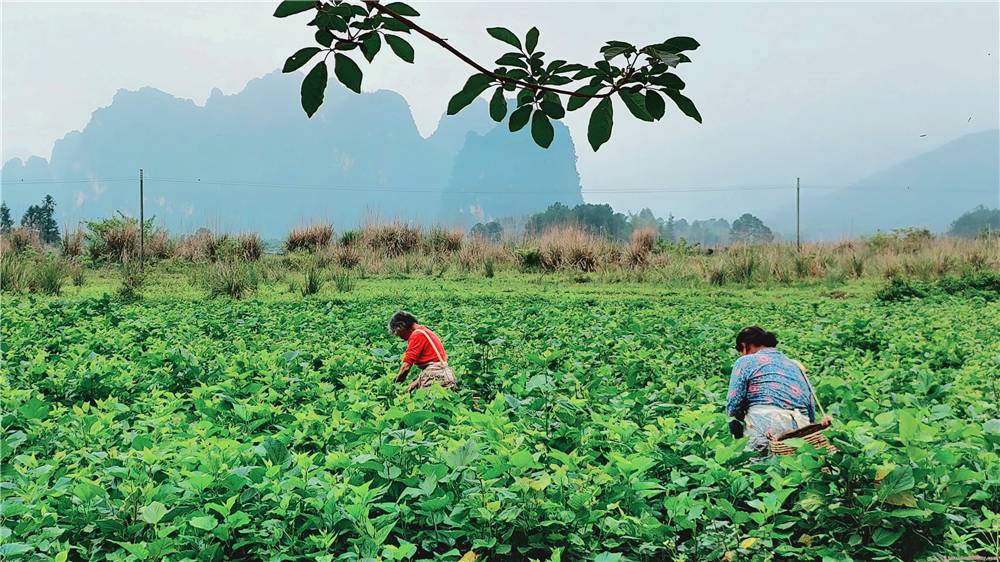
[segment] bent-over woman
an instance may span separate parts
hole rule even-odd
[[[395,381],[400,384],[405,380],[412,367],[416,366],[421,372],[414,381],[409,384],[408,390],[412,392],[415,388],[425,388],[436,382],[445,388],[456,389],[456,379],[452,370],[447,363],[447,354],[439,337],[427,327],[420,325],[411,313],[404,311],[397,311],[389,321],[388,328],[391,333],[408,342],[400,369]]]
[[[747,450],[766,452],[769,448],[768,436],[777,436],[783,433],[812,423],[816,419],[812,391],[799,363],[787,357],[776,349],[778,342],[775,334],[756,326],[750,326],[740,331],[736,338],[736,348],[741,356],[734,362],[728,392],[727,415],[735,419],[730,422],[730,429],[734,437],[742,437],[744,423],[748,440]]]

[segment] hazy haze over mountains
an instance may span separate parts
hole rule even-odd
[[[279,236],[293,226],[314,220],[328,220],[343,228],[371,219],[402,219],[424,223],[471,224],[479,220],[535,212],[556,201],[572,205],[582,202],[574,147],[564,126],[557,124],[555,141],[548,151],[537,149],[525,131],[514,135],[496,128],[480,102],[455,117],[443,119],[439,128],[426,140],[417,131],[405,99],[393,92],[384,90],[358,95],[330,86],[323,109],[312,119],[307,119],[297,105],[299,76],[274,73],[251,81],[241,93],[226,96],[215,90],[203,107],[152,88],[118,92],[110,106],[96,110],[84,130],[71,132],[55,144],[50,162],[37,157],[11,160],[3,166],[3,197],[16,215],[47,192],[57,198],[57,216],[62,223],[107,216],[119,210],[136,216],[138,208],[137,171],[141,166],[145,172],[146,213],[175,231],[189,231],[201,226],[232,230],[254,230],[265,236]],[[531,195],[508,195],[527,191],[536,186]]]

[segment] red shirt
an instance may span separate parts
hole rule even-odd
[[[447,356],[441,340],[434,332],[427,328],[418,324],[414,324],[413,331],[408,339],[407,348],[402,360],[409,364],[423,365],[432,362],[442,361],[447,363]]]

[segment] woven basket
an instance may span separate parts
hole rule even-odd
[[[770,451],[775,455],[791,455],[797,451],[797,447],[789,445],[786,441],[795,438],[800,438],[817,449],[826,449],[830,454],[838,451],[829,441],[823,432],[832,425],[832,418],[827,416],[807,376],[805,367],[800,363],[796,361],[811,392],[815,403],[822,416],[821,421],[785,432],[777,436],[768,436]]]
[[[818,449],[825,448],[828,452],[833,453],[838,450],[832,445],[822,431],[830,426],[832,421],[829,417],[825,417],[821,422],[808,425],[801,428],[786,432],[776,437],[769,437],[769,444],[771,452],[776,455],[790,455],[796,453],[797,449],[784,441],[795,438],[800,438]]]

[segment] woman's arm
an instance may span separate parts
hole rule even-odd
[[[741,420],[745,417],[746,411],[745,404],[747,397],[747,379],[750,369],[744,367],[746,363],[742,358],[735,362],[732,370],[727,398],[727,405],[726,410],[728,416]]]
[[[401,383],[404,381],[412,366],[412,364],[408,362],[404,361],[401,366],[398,374],[395,380],[396,383]]]

